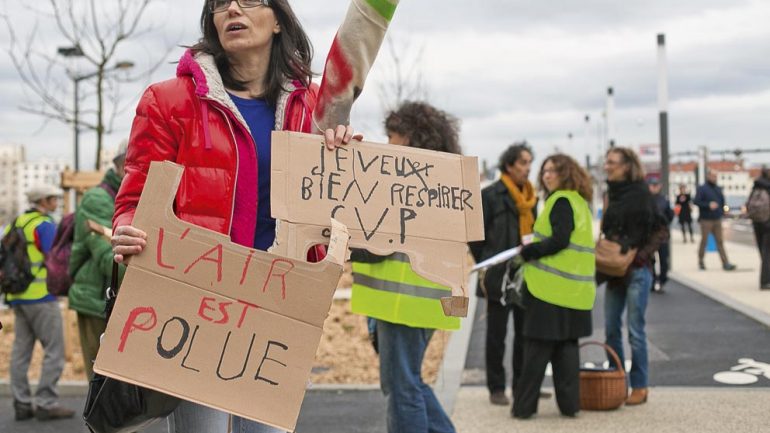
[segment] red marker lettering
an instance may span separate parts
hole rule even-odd
[[[120,343],[118,350],[121,354],[124,350],[129,334],[135,330],[148,331],[154,328],[157,323],[157,318],[155,310],[151,307],[138,307],[131,311],[125,324],[121,334]],[[141,315],[150,315],[144,322],[136,323]]]
[[[214,262],[217,266],[217,282],[221,282],[222,276],[223,246],[220,244],[217,245],[202,255],[187,267],[184,272],[186,274],[197,264],[202,261]],[[213,253],[216,253],[216,258],[207,257]]]
[[[285,277],[295,266],[291,261],[284,259],[275,259],[271,265],[270,270],[264,284],[262,289],[263,293],[266,292],[271,279],[274,277],[279,277],[281,280],[281,285],[282,299],[285,300],[286,298],[286,281]],[[287,270],[278,269],[278,271],[283,273],[275,273],[274,271],[277,263],[285,263],[290,266]]]
[[[248,309],[250,308],[259,309],[259,306],[250,303],[245,301],[239,300],[238,299],[238,303],[243,305],[244,306],[239,320],[237,326],[238,329],[240,329],[243,323]]]
[[[156,251],[156,261],[158,266],[162,268],[174,270],[177,267],[165,264],[163,260],[163,255],[162,253],[164,241],[165,230],[161,227],[159,230],[159,234],[157,246]]]

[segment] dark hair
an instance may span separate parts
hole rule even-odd
[[[266,77],[264,97],[271,106],[275,106],[281,91],[288,91],[284,87],[284,79],[299,80],[305,87],[309,86],[313,75],[311,65],[313,54],[312,44],[287,0],[269,0],[269,6],[273,11],[279,24],[281,31],[275,35],[272,41],[270,60]],[[235,90],[246,90],[245,82],[238,80],[234,75],[228,57],[219,40],[213,19],[214,14],[209,10],[209,0],[205,0],[200,20],[202,36],[198,43],[191,47],[194,53],[203,52],[213,56],[224,85],[228,88]]]
[[[591,178],[587,172],[570,156],[563,154],[555,154],[546,158],[541,166],[538,180],[540,189],[550,194],[555,191],[547,191],[542,179],[544,172],[545,164],[550,161],[555,167],[556,172],[559,179],[559,189],[564,190],[573,190],[578,192],[586,201],[590,202],[593,197],[593,187]]]
[[[531,155],[534,156],[531,148],[525,140],[520,142],[516,142],[512,144],[501,154],[498,165],[498,168],[501,173],[506,173],[507,166],[513,165],[520,159],[523,152],[527,152]]]
[[[626,174],[626,180],[631,181],[643,181],[645,176],[645,171],[635,151],[629,148],[623,147],[613,147],[607,151],[606,155],[613,153],[621,156],[623,164],[628,164],[629,168]]]
[[[385,128],[388,133],[396,133],[402,135],[409,140],[409,145],[413,147],[457,154],[461,154],[461,148],[459,144],[459,122],[457,118],[424,102],[417,102],[407,101],[388,114],[384,123]]]

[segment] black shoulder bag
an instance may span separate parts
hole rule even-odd
[[[153,390],[145,388],[100,375],[96,373],[90,382],[86,403],[83,414],[86,425],[92,433],[129,433],[143,430],[155,422],[165,418],[172,413],[180,402],[178,398]],[[114,305],[118,290],[118,263],[113,263],[111,286],[107,290],[105,313],[108,321]]]

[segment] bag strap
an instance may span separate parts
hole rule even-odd
[[[117,193],[110,185],[105,182],[102,182],[97,186],[101,188],[110,195],[113,200],[117,199],[116,198]]]

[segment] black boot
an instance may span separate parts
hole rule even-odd
[[[32,404],[28,403],[22,403],[14,400],[15,421],[22,421],[30,419],[34,417],[34,412]]]

